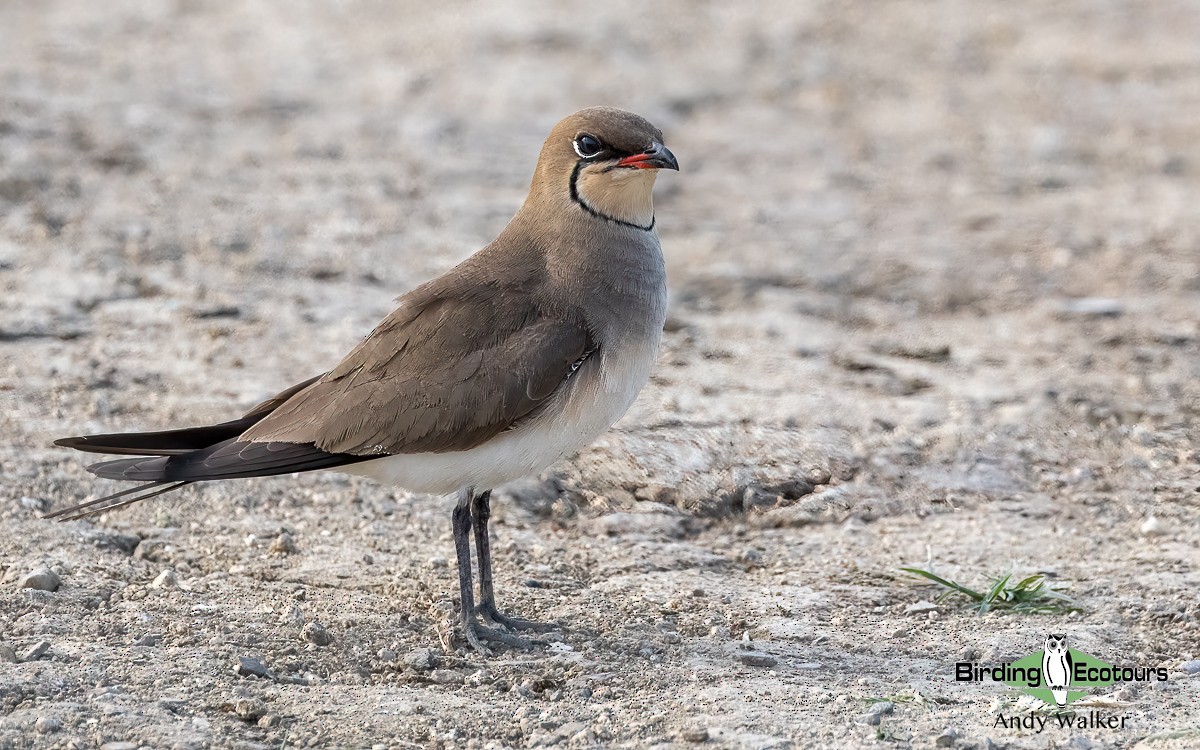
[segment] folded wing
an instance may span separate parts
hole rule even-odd
[[[522,296],[490,288],[490,294],[408,299],[332,371],[294,396],[248,430],[241,440],[307,443],[330,453],[371,456],[405,453],[460,451],[473,448],[534,414],[596,348],[585,321],[566,312],[532,306]]]

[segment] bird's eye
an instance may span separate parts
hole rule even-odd
[[[574,140],[574,149],[579,156],[585,158],[590,158],[597,155],[603,150],[603,146],[599,140],[593,136],[586,134],[581,134]]]

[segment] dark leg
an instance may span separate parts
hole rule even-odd
[[[483,640],[493,641],[520,648],[528,648],[531,644],[524,639],[482,626],[478,623],[474,603],[470,552],[471,508],[472,493],[469,489],[463,493],[452,514],[453,530],[459,574],[461,617],[464,633],[469,644],[481,654],[490,655],[490,650],[483,645]]]
[[[480,585],[480,601],[476,611],[493,622],[514,629],[544,631],[552,629],[550,626],[507,615],[497,609],[494,596],[488,524],[490,519],[490,490],[473,495],[471,506],[471,519],[475,534],[476,548],[479,561]]]

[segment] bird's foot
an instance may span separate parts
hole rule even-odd
[[[530,650],[539,645],[546,645],[541,641],[527,639],[485,626],[479,623],[475,617],[464,618],[463,624],[465,636],[471,647],[484,656],[493,656],[491,651],[484,642],[498,643],[524,650]]]
[[[477,614],[481,615],[495,623],[513,630],[525,630],[537,632],[551,632],[559,627],[553,623],[542,623],[508,615],[498,610],[493,602],[483,602],[476,609]]]

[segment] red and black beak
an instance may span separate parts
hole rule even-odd
[[[624,167],[642,169],[670,169],[678,171],[679,167],[678,161],[672,152],[662,144],[656,142],[643,152],[621,158],[617,163],[617,167]]]

